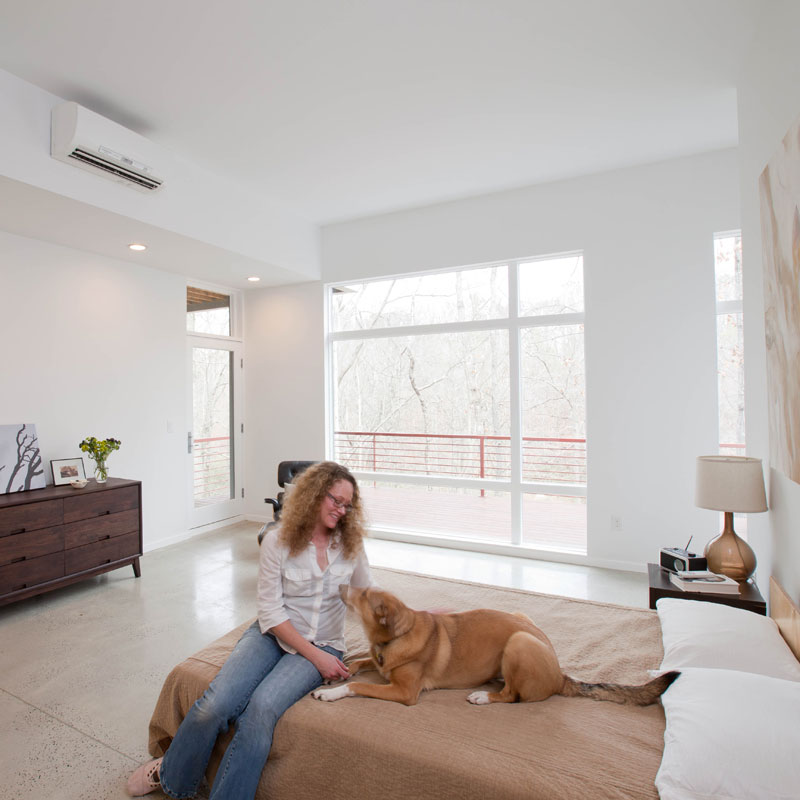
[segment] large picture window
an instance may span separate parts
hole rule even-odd
[[[328,286],[329,454],[351,468],[359,478],[372,528],[408,538],[437,537],[484,549],[516,547],[586,554],[586,467],[583,290],[583,255],[574,253],[433,273]]]

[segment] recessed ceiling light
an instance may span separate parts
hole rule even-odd
[[[260,281],[260,277],[256,276],[251,276],[246,279],[251,282],[256,282]]]
[[[129,249],[133,250],[134,251],[143,251],[147,249],[147,246],[143,244],[137,243],[132,243],[128,245]]]

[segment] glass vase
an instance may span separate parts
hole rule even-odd
[[[97,461],[95,469],[95,479],[98,484],[106,483],[108,476],[108,469],[105,461]]]

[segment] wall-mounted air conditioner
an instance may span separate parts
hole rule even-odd
[[[156,190],[164,183],[164,154],[157,145],[136,133],[73,102],[66,102],[53,107],[51,114],[51,156],[62,161],[116,181],[144,192]]]

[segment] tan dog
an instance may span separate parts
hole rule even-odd
[[[372,697],[411,705],[416,703],[421,691],[436,688],[472,688],[502,676],[506,685],[500,692],[474,691],[466,699],[475,704],[543,700],[553,695],[576,696],[642,705],[654,703],[680,673],[671,671],[639,686],[578,682],[562,672],[554,649],[547,636],[524,615],[484,609],[455,613],[434,613],[411,610],[392,594],[375,588],[357,589],[342,584],[340,593],[345,603],[359,615],[371,645],[371,657],[350,664],[351,676],[364,669],[377,669],[389,684],[354,682],[312,692],[315,699],[331,701],[351,696]]]

